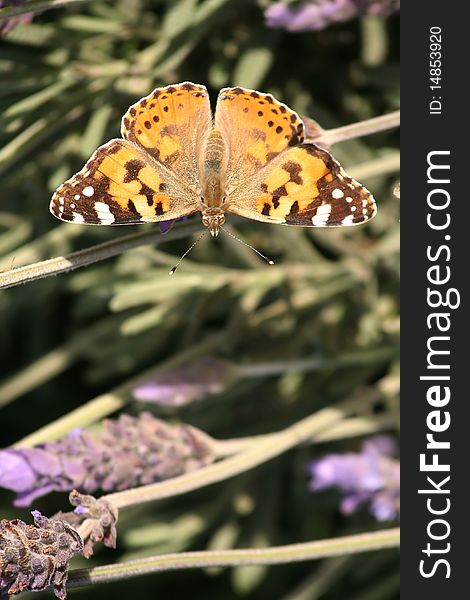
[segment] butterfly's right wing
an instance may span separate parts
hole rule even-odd
[[[205,86],[185,82],[156,89],[149,95],[130,107],[122,120],[121,133],[123,137],[139,146],[155,160],[174,173],[178,179],[200,193],[199,172],[203,162],[202,153],[207,138],[212,128],[212,117],[208,93]]]
[[[51,201],[50,210],[57,217],[63,220],[89,224],[129,224],[169,220],[190,214],[198,210],[200,194],[199,166],[202,160],[200,155],[212,126],[212,118],[207,90],[204,86],[185,82],[180,84],[159,88],[129,108],[122,120],[121,132],[124,140],[113,140],[98,149],[82,170],[58,188]]]

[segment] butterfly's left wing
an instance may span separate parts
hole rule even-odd
[[[284,150],[229,194],[226,199],[229,211],[254,220],[281,224],[307,226],[348,226],[360,224],[374,217],[376,213],[376,205],[373,197],[367,189],[346,174],[337,161],[327,151],[309,143],[304,143]]]
[[[179,180],[177,176],[134,143],[120,139],[114,139],[99,148],[81,170],[57,189],[52,198],[50,208],[53,215],[62,220],[77,223],[97,225],[127,225],[145,222],[165,221],[188,215],[196,211],[199,197],[192,187]]]

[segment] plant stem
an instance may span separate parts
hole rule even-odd
[[[113,390],[94,399],[32,433],[16,443],[13,447],[31,447],[44,442],[56,439],[64,435],[74,428],[79,427],[84,427],[122,408],[126,403],[134,387],[140,384],[159,373],[172,369],[182,363],[215,350],[225,339],[225,332],[210,336],[201,342],[182,351],[159,365],[150,369],[127,381]]]
[[[354,352],[342,354],[334,358],[311,358],[299,359],[288,361],[275,361],[264,363],[245,364],[238,366],[238,372],[241,377],[254,378],[282,374],[288,371],[308,372],[333,368],[341,368],[366,364],[367,365],[378,362],[388,360],[397,354],[397,348],[392,346],[382,346],[384,347],[371,348],[364,350],[358,350]]]
[[[364,406],[363,396],[346,400],[334,406],[324,408],[279,432],[264,437],[241,452],[222,461],[165,481],[105,495],[103,498],[119,509],[181,494],[227,479],[264,463],[307,440],[316,434],[339,422],[347,414]]]
[[[365,435],[374,433],[388,429],[396,428],[398,419],[394,414],[381,417],[374,416],[373,418],[361,417],[352,417],[333,424],[324,430],[315,434],[309,439],[306,442],[315,444]],[[214,440],[215,453],[217,458],[221,458],[234,455],[251,447],[255,444],[276,434],[271,433],[257,436],[249,436],[224,440]]]
[[[360,181],[364,179],[396,173],[400,170],[400,152],[392,152],[385,155],[357,165],[347,169],[349,175]]]
[[[339,142],[361,137],[400,126],[400,111],[395,111],[390,113],[373,118],[348,125],[328,130],[324,130],[318,140],[324,145],[330,146]]]
[[[128,562],[70,571],[67,587],[72,588],[126,579],[152,573],[171,570],[248,565],[268,565],[292,563],[383,549],[398,547],[400,538],[399,527],[372,532],[296,544],[265,548],[206,551],[185,552],[149,557]]]
[[[157,244],[183,238],[200,229],[200,223],[186,223],[163,236],[157,228],[149,231],[134,233],[112,240],[72,253],[65,257],[58,257],[0,273],[0,288],[8,288],[23,282],[36,280],[50,275],[54,275],[92,264],[96,262],[110,258],[128,250],[148,244]]]

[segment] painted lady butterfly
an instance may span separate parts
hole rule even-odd
[[[376,214],[376,204],[370,192],[346,174],[330,153],[312,143],[304,143],[304,124],[297,114],[268,94],[237,87],[221,89],[213,120],[207,89],[201,85],[185,82],[160,88],[130,107],[122,120],[122,139],[114,139],[99,148],[81,171],[58,188],[50,204],[50,211],[61,220],[94,225],[121,225],[172,220],[200,210],[203,224],[216,237],[225,219],[225,211],[263,222],[304,226],[350,226],[365,222]]]

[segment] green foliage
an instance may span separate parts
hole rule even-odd
[[[291,361],[312,357],[331,360],[330,365],[315,371],[289,370],[281,375],[240,379],[223,392],[182,409],[152,409],[159,417],[191,423],[220,439],[277,431],[314,411],[349,396],[375,397],[374,409],[365,401],[364,413],[379,428],[393,429],[397,423],[398,267],[398,200],[391,194],[398,175],[389,167],[361,174],[361,181],[375,194],[380,213],[369,225],[343,230],[312,230],[265,225],[229,217],[229,223],[239,236],[276,261],[272,268],[227,235],[215,240],[203,238],[171,279],[166,273],[191,242],[190,238],[137,248],[83,269],[0,291],[0,394],[8,392],[8,402],[1,410],[0,447],[8,445],[136,375],[216,335],[211,353],[239,364]],[[356,20],[315,33],[292,34],[265,28],[261,6],[249,0],[118,0],[114,2],[96,1],[70,4],[37,14],[31,24],[20,24],[0,40],[0,270],[5,270],[67,253],[130,233],[116,228],[91,228],[57,223],[48,212],[48,201],[55,187],[80,168],[97,146],[118,134],[120,118],[129,105],[158,85],[188,80],[208,85],[213,99],[221,86],[237,84],[268,91],[328,129],[396,110],[398,101],[398,22],[393,18],[368,27]],[[357,449],[360,439],[340,439],[295,450],[237,478],[185,496],[129,510],[121,514],[118,551],[94,556],[96,563],[189,549],[268,546],[371,530],[378,527],[366,510],[348,518],[339,516],[336,492],[313,494],[307,490],[307,462],[327,452]],[[111,598],[117,593],[141,597],[246,598],[291,600],[361,598],[384,600],[397,597],[396,552],[385,551],[370,555],[277,567],[248,567],[158,575],[86,590],[87,598]],[[396,153],[398,138],[394,130],[339,144],[333,152],[347,169]],[[341,364],[336,358],[386,347],[391,350],[387,357]],[[66,507],[64,495],[41,499],[35,507],[47,515]],[[11,509],[12,494],[0,492],[0,515],[28,519],[27,511]],[[134,414],[145,408],[128,398],[128,410]]]

